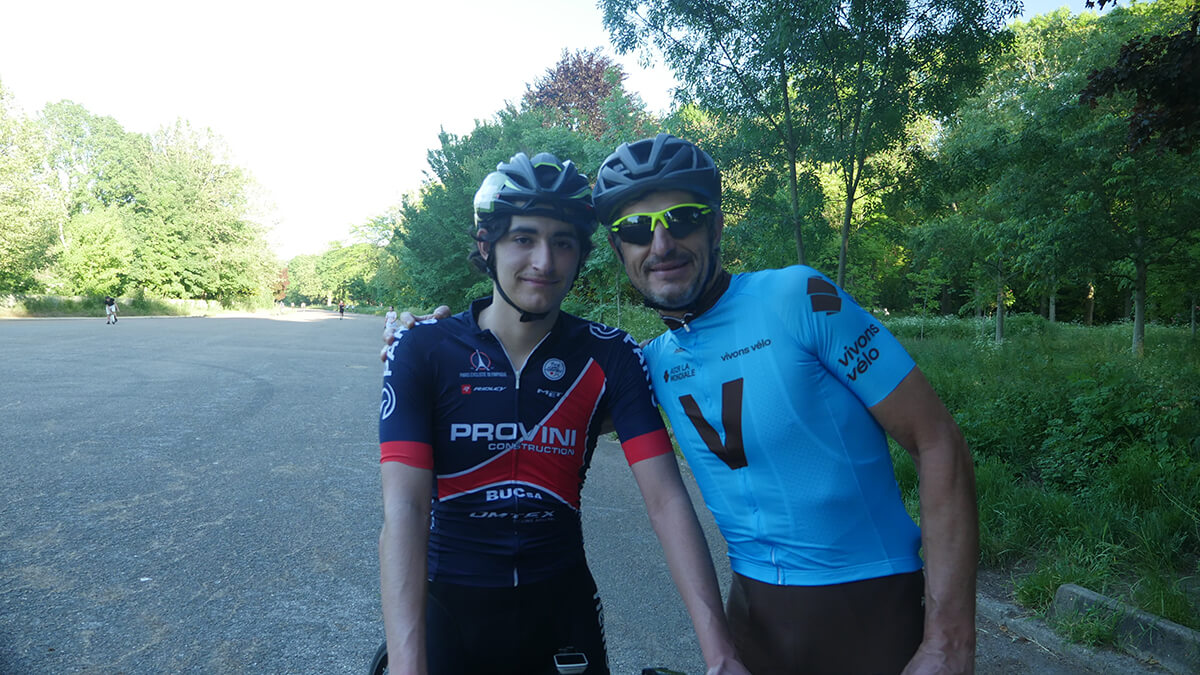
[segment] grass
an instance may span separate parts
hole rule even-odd
[[[272,303],[258,298],[240,299],[222,302],[214,300],[166,299],[136,297],[130,298],[118,298],[118,318],[129,316],[194,316],[218,313],[224,311],[252,311],[271,308]],[[0,317],[88,317],[103,318],[105,314],[104,297],[36,295],[0,297]]]
[[[1094,327],[1051,324],[1037,317],[1012,317],[1004,343],[991,342],[991,327],[969,319],[901,319],[888,322],[931,380],[959,422],[975,456],[981,535],[981,564],[986,568],[1027,570],[1015,580],[1015,595],[1020,604],[1044,612],[1059,585],[1070,582],[1103,593],[1181,624],[1200,629],[1200,597],[1194,579],[1200,571],[1200,343],[1184,329],[1148,326],[1144,359],[1130,355],[1131,325]],[[915,507],[916,476],[908,459],[896,453],[897,476],[910,507]]]

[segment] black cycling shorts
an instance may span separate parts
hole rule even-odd
[[[874,675],[900,673],[915,653],[923,637],[924,617],[924,579],[922,571],[854,582],[822,586],[782,586],[763,583],[734,573],[727,604],[727,614],[737,650],[745,666],[755,675],[789,674]]]
[[[427,648],[429,675],[462,675],[467,674],[522,675],[555,674],[554,654],[565,647],[585,654],[589,663],[586,675],[605,675],[609,673],[604,637],[602,608],[595,583],[586,565],[582,565],[546,581],[505,588],[477,587],[431,582],[428,587],[427,626]]]

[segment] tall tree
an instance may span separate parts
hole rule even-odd
[[[134,206],[145,178],[146,160],[150,150],[149,139],[143,135],[127,132],[114,118],[94,115],[81,105],[68,101],[46,104],[39,119],[45,133],[50,153],[49,162],[59,183],[68,216],[109,206]]]
[[[702,105],[760,124],[769,134],[789,174],[791,212],[798,259],[806,263],[797,166],[803,148],[810,147],[813,157],[838,164],[845,190],[838,281],[844,284],[848,238],[855,203],[866,175],[867,158],[898,143],[906,124],[918,113],[941,115],[953,109],[959,97],[976,85],[984,72],[983,62],[1001,49],[1003,20],[1019,11],[1019,0],[858,0],[850,3],[831,0],[735,0],[728,2],[649,3],[642,0],[601,0],[607,26],[618,50],[623,52],[652,45],[658,48],[683,82],[683,89]]]
[[[629,96],[622,86],[627,74],[597,47],[589,51],[579,50],[569,54],[565,49],[558,63],[536,82],[528,85],[523,101],[526,108],[540,110],[547,114],[546,125],[566,128],[599,139],[610,133],[612,121],[605,105],[606,101],[615,96]]]
[[[78,213],[71,217],[64,227],[56,269],[66,288],[77,294],[95,296],[123,294],[133,255],[133,246],[129,240],[123,210],[112,206],[83,213]]]
[[[1155,269],[1168,269],[1200,236],[1193,215],[1200,205],[1200,160],[1173,152],[1132,154],[1120,133],[1132,103],[1126,96],[1103,100],[1094,108],[1077,105],[1076,96],[1093,65],[1111,59],[1123,41],[1170,18],[1169,3],[1120,9],[1100,18],[1090,14],[1073,17],[1064,10],[1017,25],[1015,50],[999,64],[980,95],[967,103],[945,135],[941,149],[954,174],[975,177],[975,182],[956,202],[991,244],[993,253],[1008,258],[1036,283],[1048,288],[1068,277],[1082,284],[1106,275],[1118,277],[1133,296],[1133,352],[1142,353],[1150,272]]]
[[[241,169],[227,162],[221,140],[208,131],[198,131],[182,120],[154,134],[135,208],[134,237],[136,252],[129,278],[134,287],[165,296],[228,299],[253,294],[267,288],[274,275],[275,262],[267,246],[261,227],[247,218],[246,188],[250,179]]]
[[[66,217],[56,193],[52,177],[47,171],[47,153],[44,142],[33,122],[24,117],[0,81],[0,293],[22,292],[38,288],[37,273],[48,263],[58,226]]]
[[[1159,146],[1189,155],[1200,140],[1200,66],[1200,4],[1192,0],[1184,0],[1178,3],[1185,11],[1177,13],[1178,21],[1160,33],[1135,36],[1122,46],[1114,64],[1095,69],[1088,75],[1088,84],[1080,93],[1080,102],[1095,108],[1100,99],[1121,92],[1133,94],[1137,100],[1128,117],[1128,144],[1135,151],[1157,136]],[[1114,0],[1086,0],[1089,8],[1095,5],[1116,4]]]

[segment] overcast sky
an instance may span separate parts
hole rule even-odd
[[[343,0],[339,2],[211,0],[202,3],[155,0],[10,0],[0,13],[0,81],[29,117],[49,102],[72,100],[95,114],[112,116],[128,130],[151,133],[180,117],[223,138],[237,163],[256,177],[272,207],[266,218],[272,245],[281,258],[323,251],[330,241],[347,239],[349,228],[383,212],[421,184],[428,149],[436,147],[439,128],[462,135],[525,92],[525,84],[541,78],[565,50],[602,48],[631,75],[625,84],[658,113],[668,110],[673,79],[663,65],[644,71],[633,56],[615,57],[593,0]],[[1066,4],[1079,12],[1084,1],[1027,0],[1026,17]]]

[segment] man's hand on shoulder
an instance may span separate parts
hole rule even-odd
[[[448,318],[451,314],[450,307],[443,305],[436,308],[432,313],[425,315],[417,316],[408,311],[402,312],[399,316],[399,322],[400,330],[406,330],[411,328],[420,322],[433,320],[434,321]]]
[[[448,306],[442,305],[429,314],[417,316],[408,311],[400,312],[395,329],[389,327],[385,329],[383,336],[384,347],[380,354],[381,362],[387,362],[387,346],[390,346],[395,339],[394,335],[395,331],[402,331],[410,329],[418,323],[428,321],[435,321],[447,318],[452,314]]]

